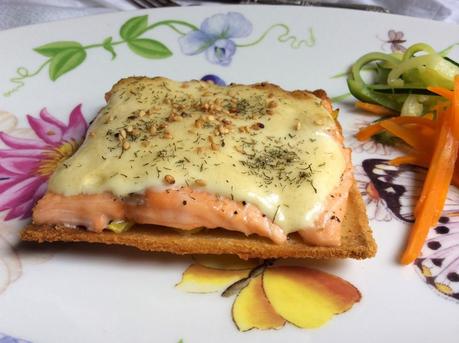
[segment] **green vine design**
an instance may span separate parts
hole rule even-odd
[[[55,81],[65,74],[75,69],[85,61],[89,49],[102,48],[110,54],[113,61],[117,56],[114,46],[125,44],[134,53],[142,57],[150,59],[163,59],[172,56],[172,51],[163,43],[155,39],[140,37],[145,33],[162,26],[169,28],[181,36],[185,36],[188,32],[199,30],[197,26],[183,20],[164,20],[148,25],[148,16],[144,15],[131,18],[122,25],[119,31],[120,40],[114,41],[112,36],[106,38],[99,44],[84,45],[75,41],[56,41],[34,48],[34,51],[48,58],[42,64],[32,71],[23,66],[16,68],[16,75],[8,80],[16,86],[2,93],[7,98],[24,86],[26,80],[37,75],[47,66],[50,80]],[[286,24],[278,23],[272,25],[261,34],[257,39],[252,42],[235,45],[240,48],[255,46],[261,42],[274,30],[283,30],[276,39],[281,43],[288,43],[292,49],[298,49],[302,47],[312,47],[316,44],[313,29],[309,28],[307,39],[299,39],[295,36],[290,34],[290,29]]]
[[[312,28],[309,28],[308,33],[308,39],[299,39],[295,36],[290,34],[290,28],[284,24],[279,23],[271,26],[257,39],[253,42],[244,44],[236,44],[237,47],[250,47],[258,44],[265,39],[268,34],[272,31],[277,28],[283,29],[283,33],[280,34],[277,38],[278,42],[285,43],[290,42],[290,47],[293,49],[298,49],[304,46],[307,47],[313,47],[315,44],[315,36]]]

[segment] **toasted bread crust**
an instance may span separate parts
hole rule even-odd
[[[287,97],[298,99],[307,99],[312,97],[310,96],[314,96],[329,103],[331,105],[330,99],[328,97],[326,92],[322,89],[318,89],[313,91],[303,90],[297,90],[289,91],[285,90],[279,86],[268,82],[262,82],[260,83],[251,84],[250,87],[270,92],[281,97]],[[152,78],[144,76],[134,76],[121,79],[113,85],[111,90],[105,93],[105,100],[108,102],[112,95],[116,92],[123,89],[130,84],[139,82],[143,80],[169,80],[163,77],[154,77]],[[232,83],[225,87],[241,86],[242,84]],[[203,82],[198,80],[192,80],[189,82]]]
[[[96,233],[81,229],[70,228],[60,225],[37,225],[31,224],[25,228],[21,235],[22,240],[26,241],[47,242],[83,242],[124,245],[147,251],[166,252],[177,254],[234,254],[243,259],[256,258],[313,258],[317,259],[340,258],[351,258],[362,259],[374,256],[376,252],[376,244],[373,239],[371,230],[369,227],[364,205],[359,192],[354,181],[349,195],[347,211],[342,224],[342,242],[340,247],[320,247],[307,245],[296,235],[290,235],[287,243],[278,245],[266,239],[255,236],[246,237],[243,234],[222,229],[205,230],[192,234],[153,225],[138,225],[123,233],[117,234],[110,232]]]

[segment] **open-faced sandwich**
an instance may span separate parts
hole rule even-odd
[[[376,249],[360,195],[355,185],[349,149],[344,147],[341,130],[330,102],[323,91],[285,91],[273,84],[233,85],[224,87],[203,81],[176,82],[165,78],[132,77],[119,81],[106,96],[107,104],[91,124],[84,143],[72,157],[62,163],[49,180],[48,192],[34,208],[33,223],[24,230],[21,239],[33,241],[79,241],[129,245],[145,250],[170,252],[179,254],[196,253],[236,254],[243,258],[308,257],[320,258],[343,257],[364,258],[374,256]]]

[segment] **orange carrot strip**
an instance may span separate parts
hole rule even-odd
[[[459,75],[456,75],[454,81],[454,87],[452,103],[451,108],[452,106],[453,126],[453,133],[455,138],[459,140]]]
[[[355,136],[360,141],[366,140],[383,130],[381,124],[389,121],[398,124],[415,124],[429,127],[434,129],[436,127],[436,123],[433,120],[422,117],[408,116],[399,116],[377,122],[361,129]]]
[[[383,106],[375,104],[365,102],[357,101],[355,104],[356,107],[370,113],[383,116],[393,116],[398,115],[398,113]]]
[[[400,116],[392,118],[383,121],[388,120],[398,124],[416,124],[430,127],[434,128],[437,126],[435,122],[435,121],[432,120],[424,117],[412,116]]]
[[[442,87],[435,87],[431,86],[433,87],[427,87],[428,90],[441,96],[451,101],[453,100],[453,91],[451,91]]]
[[[424,114],[423,117],[424,118],[432,120],[434,119],[434,113],[432,112],[431,112]]]
[[[401,156],[393,159],[389,161],[389,164],[396,166],[402,165],[405,164],[409,164],[418,166],[426,168],[429,166],[430,158],[424,156],[412,155],[407,155],[405,156]]]
[[[452,111],[448,111],[444,117],[437,142],[435,146],[434,154],[427,175],[418,204],[416,214],[416,219],[409,235],[407,244],[401,258],[400,262],[405,265],[413,262],[419,254],[429,231],[430,227],[438,221],[445,202],[448,191],[449,185],[452,179],[459,146],[459,141],[454,138],[451,127],[452,117]]]
[[[411,130],[407,128],[397,124],[389,120],[384,121],[380,122],[380,126],[381,126],[389,132],[397,137],[401,139],[406,143],[415,149],[419,151],[424,151],[429,149],[430,142],[424,140],[419,134],[416,130]]]
[[[359,141],[364,141],[369,139],[376,134],[383,130],[379,123],[375,123],[377,124],[373,124],[361,129],[355,136]]]

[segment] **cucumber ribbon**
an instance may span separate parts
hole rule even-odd
[[[352,66],[347,79],[347,84],[352,95],[361,101],[378,104],[398,112],[404,115],[421,115],[427,112],[438,101],[439,97],[428,90],[427,86],[436,86],[453,89],[454,76],[459,74],[459,64],[451,59],[437,52],[430,46],[424,43],[419,43],[411,46],[403,53],[391,53],[371,52],[360,57]],[[366,81],[362,76],[362,71],[371,71],[370,75],[366,75]]]

